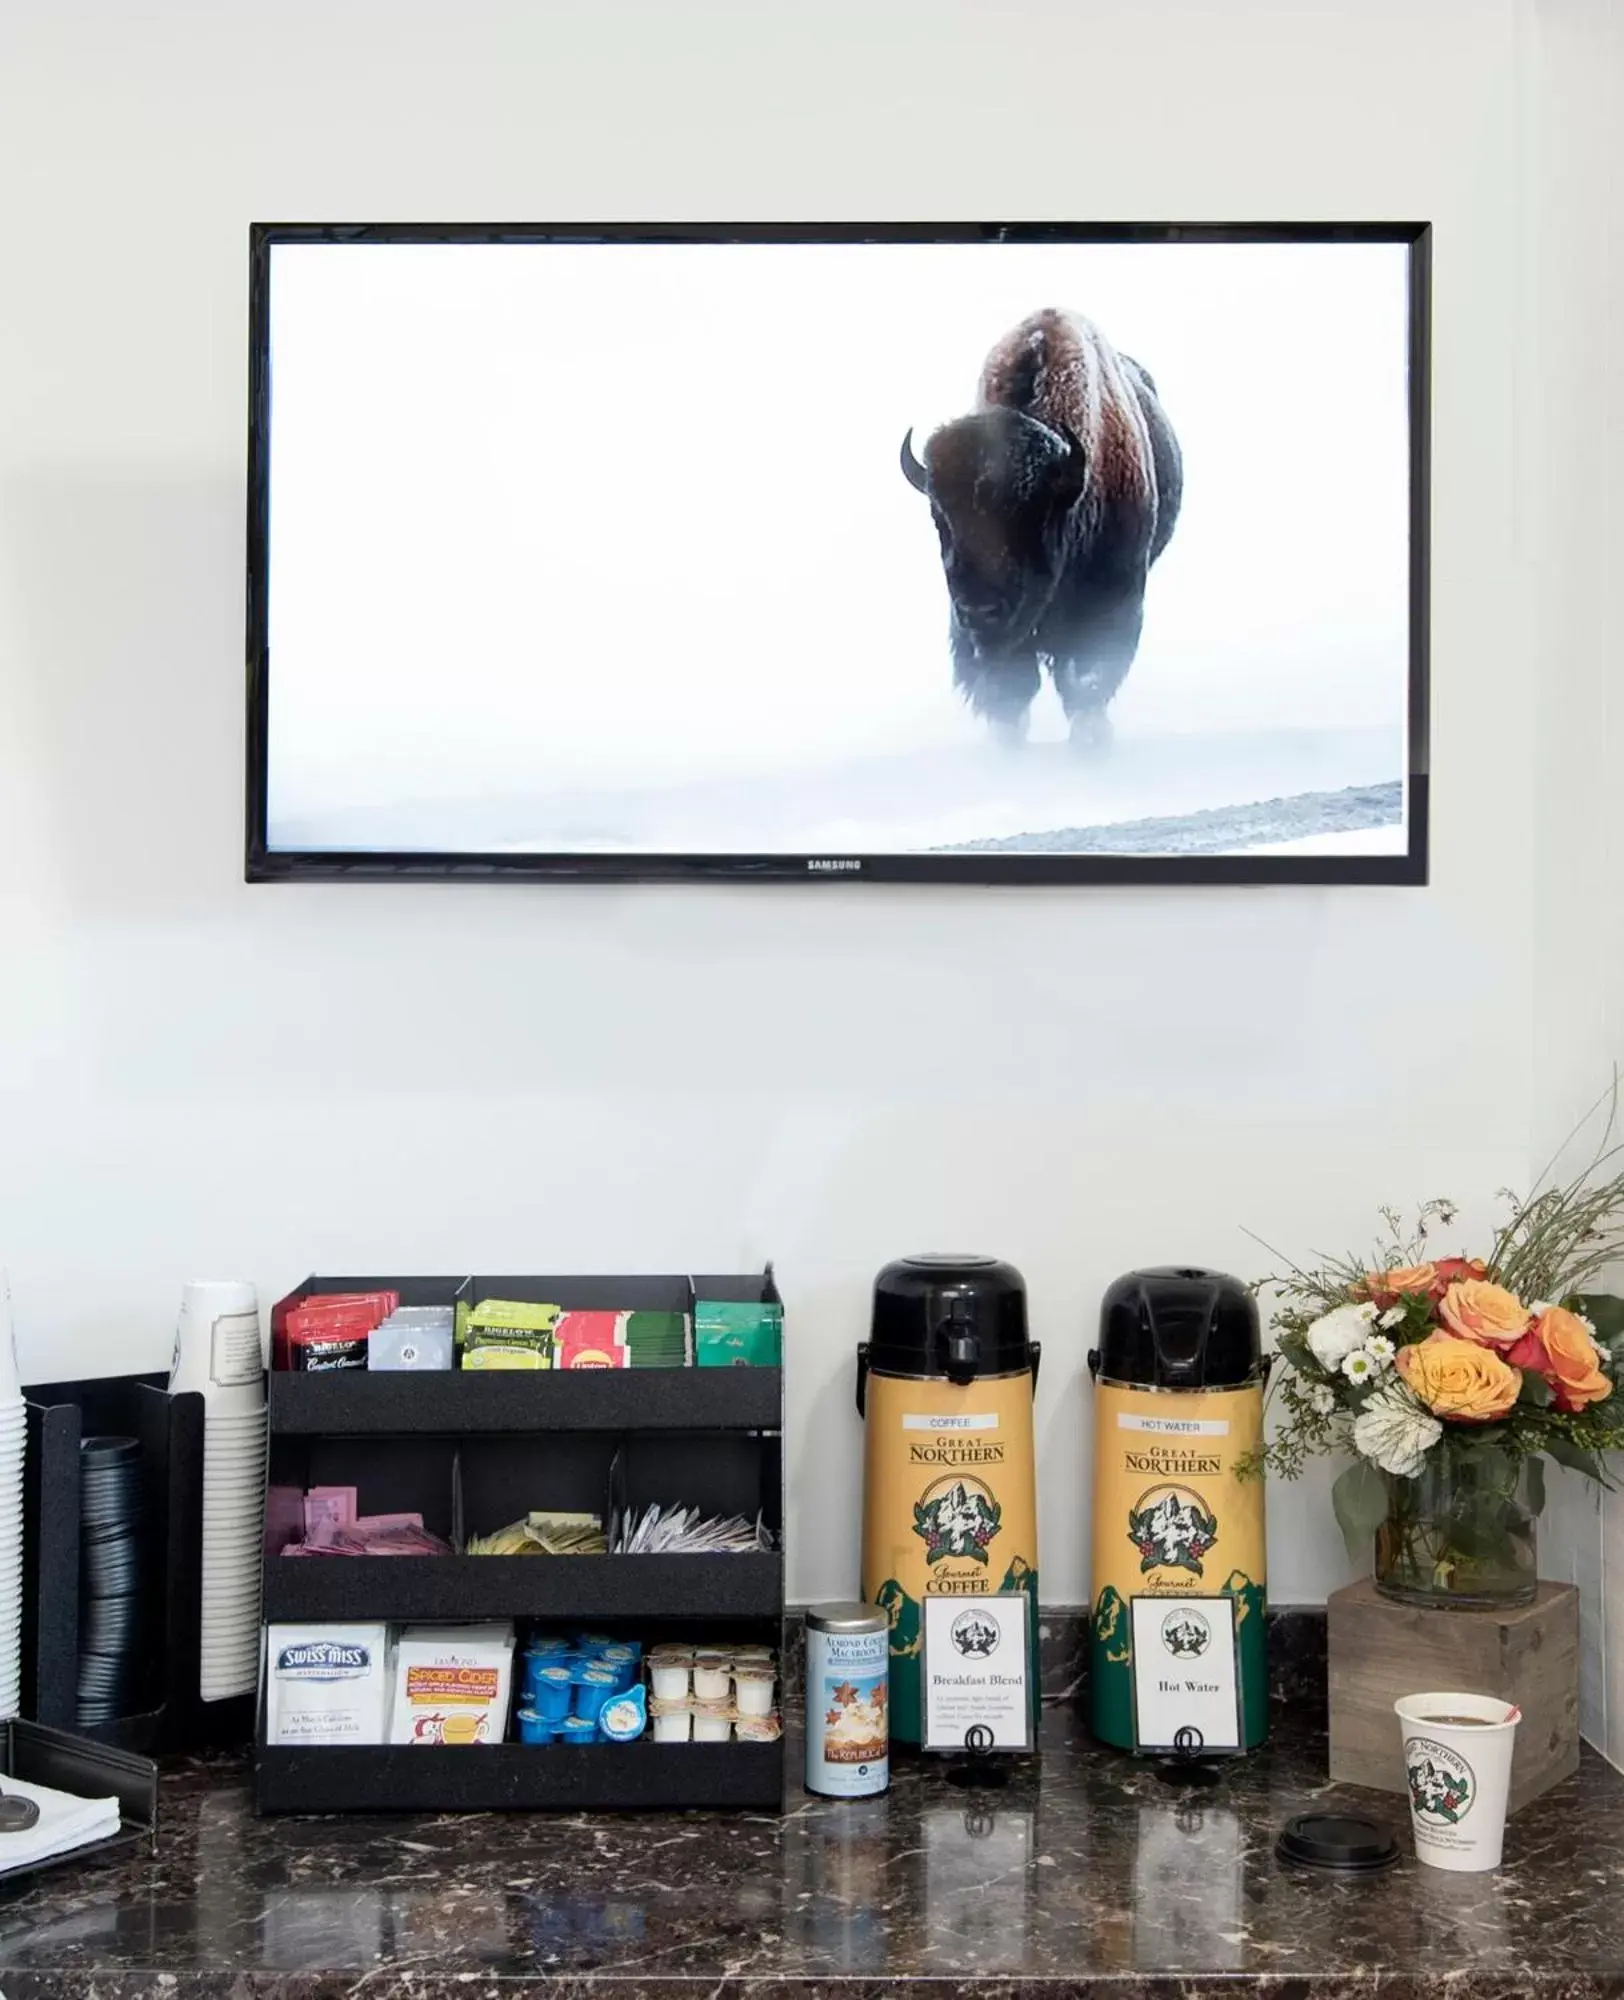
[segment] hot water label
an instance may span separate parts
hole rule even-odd
[[[920,1675],[923,1606],[928,1598],[1025,1591],[1035,1650],[1037,1591],[1036,1503],[1031,1444],[1032,1375],[980,1376],[966,1389],[943,1381],[869,1375],[865,1474],[866,1510],[862,1577],[864,1598],[886,1610],[890,1620],[891,1734],[900,1741],[920,1743],[922,1722]]]

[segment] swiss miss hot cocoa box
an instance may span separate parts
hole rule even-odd
[[[476,1745],[503,1741],[510,1702],[514,1633],[511,1623],[463,1626],[422,1625],[403,1628],[395,1645],[390,1740],[395,1744]]]

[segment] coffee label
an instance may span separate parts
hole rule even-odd
[[[873,1373],[868,1377],[862,1582],[864,1599],[885,1609],[890,1619],[891,1735],[914,1745],[922,1740],[921,1682],[922,1608],[927,1599],[1025,1591],[1035,1647],[1038,1578],[1035,1480],[1031,1440],[1032,1378],[1026,1371],[1004,1376],[982,1376],[964,1388],[943,1380],[904,1379]]]

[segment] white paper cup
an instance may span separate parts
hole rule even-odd
[[[169,1387],[171,1393],[200,1392],[208,1398],[211,1412],[251,1408],[263,1404],[263,1344],[255,1287],[245,1281],[196,1281],[183,1287]]]
[[[1457,1872],[1484,1872],[1500,1867],[1515,1733],[1522,1712],[1499,1698],[1452,1692],[1434,1692],[1402,1697],[1393,1705],[1400,1720],[1417,1859],[1428,1865]]]
[[[697,1700],[706,1702],[725,1701],[730,1694],[732,1680],[730,1663],[717,1664],[709,1660],[698,1659],[693,1667],[693,1693]]]
[[[8,1273],[0,1268],[0,1404],[9,1404],[20,1395],[20,1381],[15,1348],[15,1336]]]

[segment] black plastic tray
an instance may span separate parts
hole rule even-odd
[[[120,1833],[57,1855],[12,1866],[3,1866],[4,1846],[0,1841],[0,1882],[17,1879],[59,1866],[77,1864],[112,1851],[154,1842],[157,1820],[157,1766],[146,1757],[35,1723],[15,1719],[0,1724],[0,1774],[86,1797],[116,1796],[120,1806]]]
[[[782,1420],[783,1370],[774,1367],[688,1368],[566,1371],[394,1371],[273,1372],[269,1379],[270,1424],[277,1435],[474,1435],[557,1431],[778,1430]]]
[[[782,1607],[783,1557],[767,1554],[434,1557],[276,1557],[265,1560],[263,1615],[266,1622],[468,1620],[517,1617],[576,1622],[604,1619],[698,1617],[709,1619],[778,1618]]]
[[[659,1744],[644,1740],[631,1744],[450,1747],[258,1747],[254,1790],[261,1813],[329,1813],[365,1811],[645,1810],[682,1807],[780,1812],[784,1801],[783,1741],[765,1744]]]

